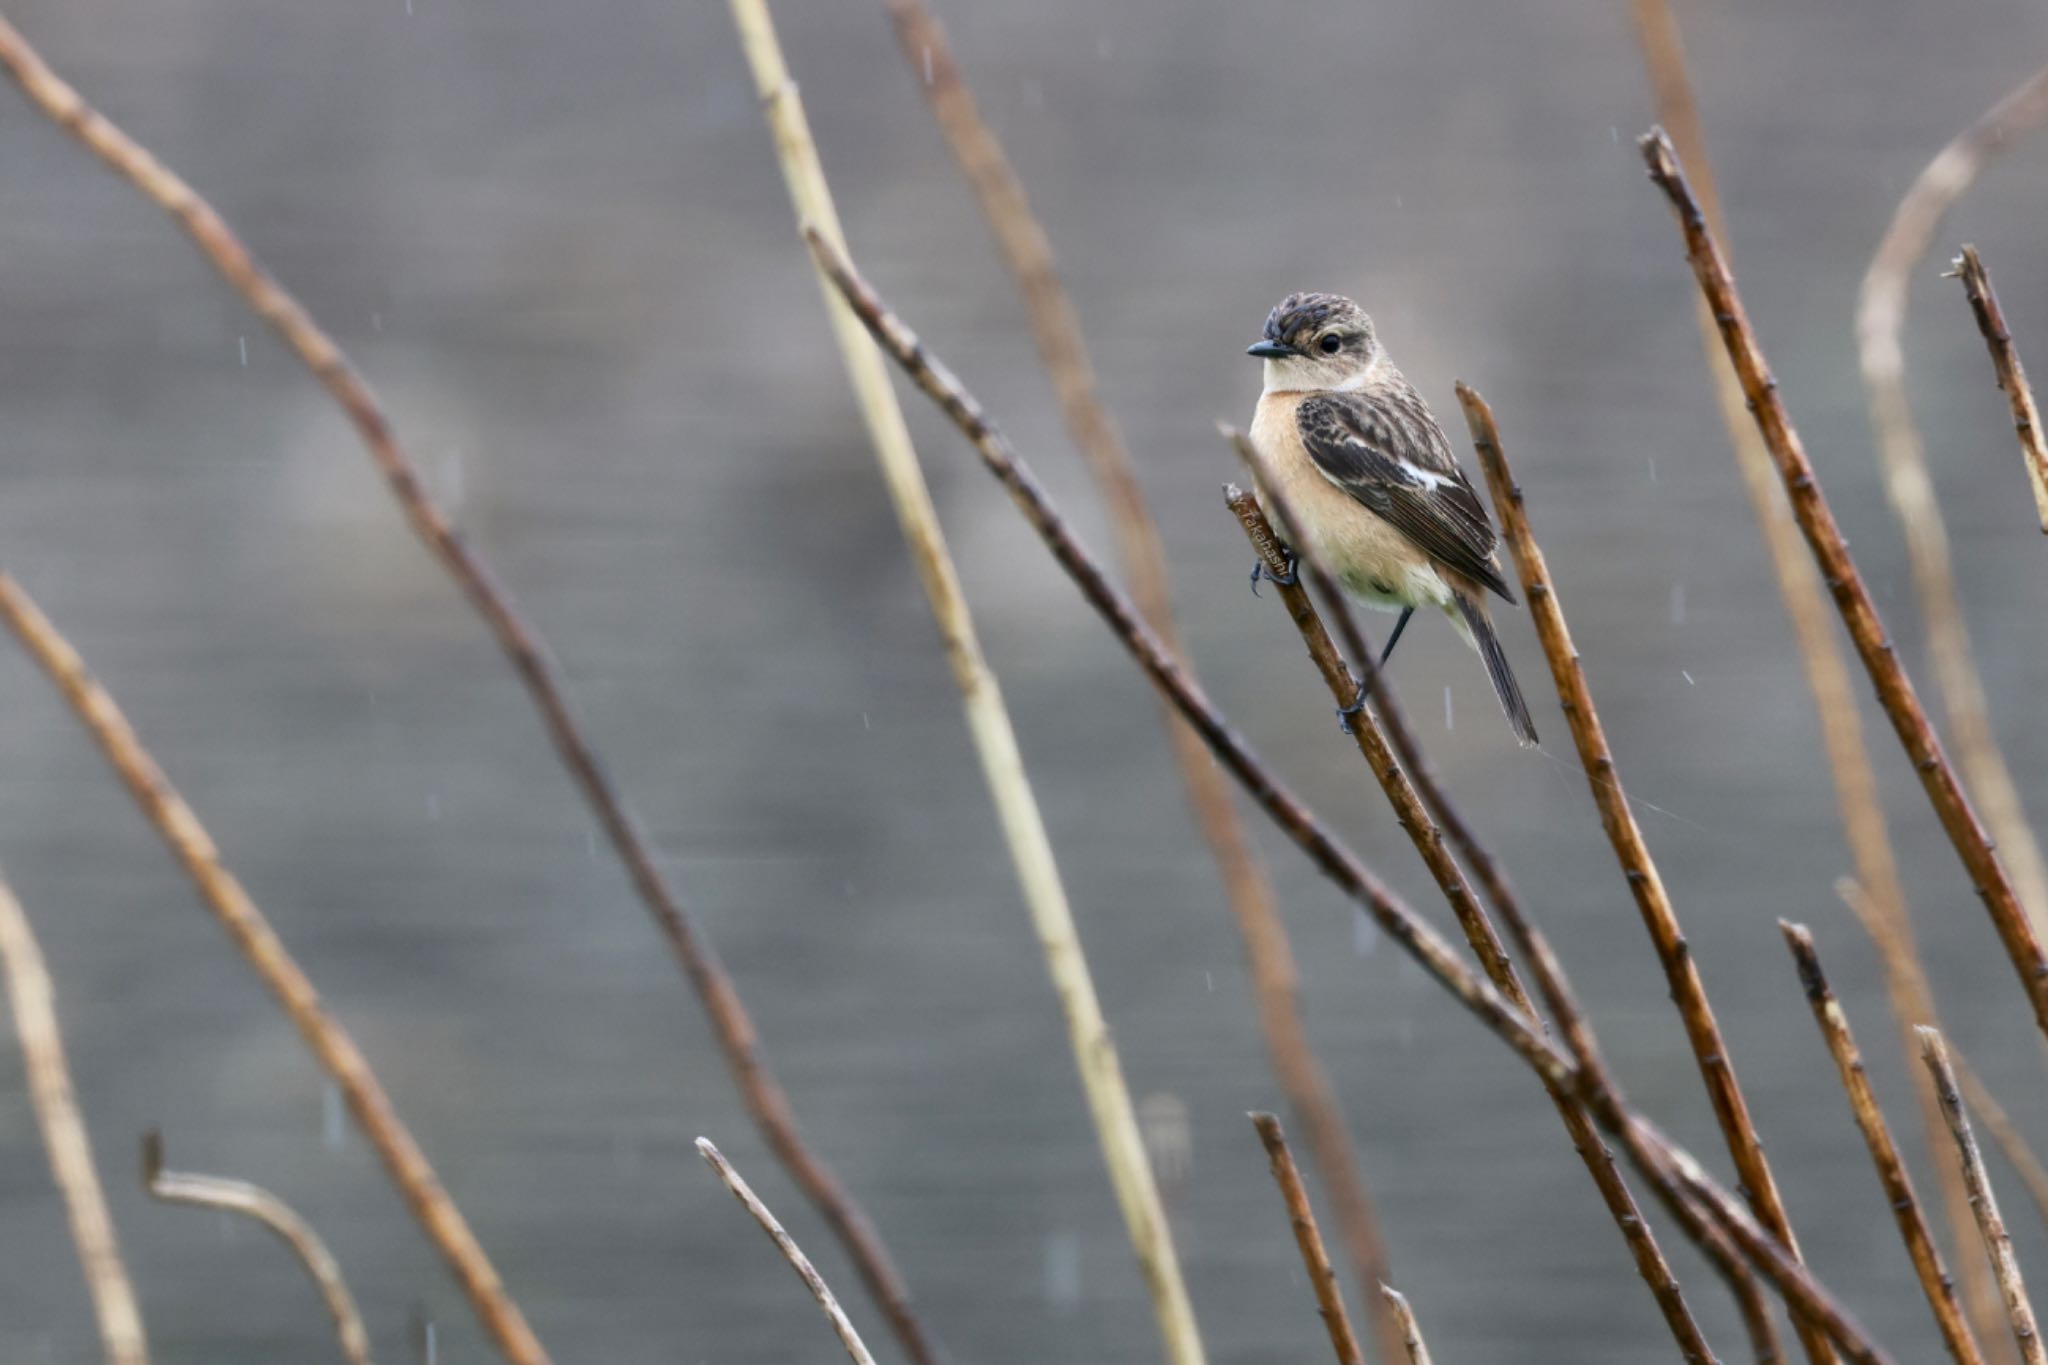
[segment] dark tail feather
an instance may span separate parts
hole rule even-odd
[[[1482,605],[1460,592],[1455,598],[1457,606],[1470,630],[1501,704],[1520,742],[1527,747],[1537,745],[1538,738],[1525,701],[1511,667],[1491,622]]]

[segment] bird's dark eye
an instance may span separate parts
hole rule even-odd
[[[1338,335],[1333,333],[1323,336],[1320,342],[1320,349],[1326,354],[1335,354],[1342,348],[1342,338]]]

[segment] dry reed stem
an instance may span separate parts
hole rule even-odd
[[[1154,519],[1117,426],[1102,401],[1080,322],[1055,268],[1052,246],[998,140],[981,116],[944,31],[922,0],[887,0],[899,44],[1013,276],[1069,436],[1084,458],[1104,500],[1130,592],[1143,618],[1176,656],[1184,652],[1174,621],[1169,572]],[[1366,1296],[1367,1315],[1383,1355],[1391,1356],[1399,1335],[1371,1288],[1389,1275],[1385,1243],[1340,1102],[1310,1045],[1299,1007],[1295,959],[1267,877],[1231,799],[1228,783],[1197,734],[1161,699],[1169,737],[1195,822],[1220,872],[1227,902],[1244,942],[1258,1018],[1276,1079],[1300,1123],[1333,1208],[1335,1225]]]
[[[1348,718],[1354,741],[1445,897],[1488,979],[1519,1009],[1532,1018],[1539,1017],[1494,926],[1446,848],[1443,835],[1391,753],[1376,716],[1365,710]],[[1687,1361],[1711,1361],[1713,1354],[1684,1299],[1682,1289],[1584,1106],[1569,1088],[1550,1082],[1548,1088],[1575,1150],[1580,1154]],[[1333,697],[1341,707],[1359,695],[1362,684],[1354,679],[1326,631],[1299,573],[1295,582],[1285,582],[1288,567],[1271,526],[1250,494],[1231,488],[1225,502],[1242,525]],[[1241,455],[1257,469],[1258,455],[1241,433],[1229,432]],[[1262,481],[1284,523],[1288,514],[1277,482]],[[1502,885],[1496,894],[1511,895]]]
[[[1072,534],[1041,483],[984,415],[979,403],[855,271],[842,253],[813,231],[807,238],[828,276],[886,352],[959,429],[1087,601],[1156,687],[1166,693],[1259,807],[1332,883],[1366,911],[1387,935],[1543,1078],[1578,1086],[1603,1129],[1623,1142],[1632,1159],[1695,1239],[1713,1246],[1722,1234],[1703,1223],[1692,1201],[1711,1209],[1719,1222],[1754,1224],[1735,1199],[1657,1128],[1627,1107],[1610,1086],[1589,1082],[1531,1018],[1460,962],[1441,937],[1346,848],[1247,746],[1181,662],[1166,651],[1090,553]],[[1888,1362],[1818,1282],[1767,1236],[1744,1251],[1782,1293],[1807,1306],[1856,1347],[1851,1357],[1868,1365]],[[1518,917],[1513,927],[1523,945],[1542,940]],[[1690,1172],[1684,1189],[1673,1170],[1680,1165]],[[1561,987],[1561,974],[1552,956],[1548,968]],[[1577,1028],[1586,1040],[1591,1036],[1580,1018]]]
[[[2048,1359],[2037,1330],[2033,1310],[2026,1293],[2021,1273],[1963,1103],[1940,1031],[1923,1025],[1918,1031],[1922,1048],[1922,1055],[1943,1108],[1971,1196],[1983,1242],[2003,1294],[2013,1334],[2025,1365],[2043,1365]]]
[[[1740,477],[1762,535],[1784,608],[1797,640],[1854,869],[1880,914],[1897,923],[1910,944],[1908,913],[1850,671],[1833,625],[1833,612],[1780,485],[1775,467],[1750,416],[1741,384],[1721,340],[1717,322],[1703,297],[1694,306],[1715,394]],[[1678,31],[1668,0],[1635,0],[1633,7],[1652,85],[1657,115],[1689,166],[1704,214],[1717,231],[1725,231]],[[2002,1322],[1996,1288],[1981,1260],[1964,1256],[1961,1266],[1967,1301],[1981,1333]],[[1959,1247],[1966,1247],[1975,1234],[1959,1174],[1944,1163],[1936,1172],[1944,1210]],[[1941,1142],[1944,1127],[1932,1100],[1923,1100],[1922,1119],[1930,1145]],[[1912,1020],[1899,1017],[1907,1059],[1918,1054],[1909,1032]]]
[[[881,355],[821,270],[818,279],[832,327],[892,504],[948,655],[975,748],[1059,1002],[1115,1196],[1141,1269],[1169,1360],[1176,1365],[1201,1365],[1205,1354],[1168,1222],[1119,1060],[1093,984],[1080,937],[996,677],[987,664],[918,460]],[[787,68],[765,0],[732,0],[731,10],[775,144],[776,155],[800,228],[806,235],[844,250],[843,233],[796,85]]]
[[[0,60],[35,106],[173,218],[254,314],[271,326],[341,408],[389,486],[413,531],[486,623],[529,695],[559,756],[624,865],[630,880],[699,998],[735,1084],[768,1145],[832,1228],[916,1365],[938,1365],[938,1355],[911,1309],[908,1290],[866,1215],[801,1137],[787,1096],[771,1070],[750,1016],[710,941],[659,870],[652,850],[608,777],[594,745],[573,715],[550,652],[485,564],[435,504],[372,389],[301,304],[268,274],[215,209],[154,156],[83,101],[6,21],[0,17]]]
[[[1928,653],[1963,773],[2004,858],[2037,937],[2048,936],[2048,872],[2015,783],[1995,739],[1983,685],[1973,658],[1965,614],[1955,579],[1944,518],[1906,390],[1903,338],[1911,275],[1925,259],[1950,208],[1969,190],[1990,160],[2011,141],[2048,121],[2048,68],[2043,68],[2010,92],[1941,150],[1919,174],[1897,207],[1860,285],[1856,322],[1859,362],[1866,388],[1886,492],[1905,537]]]
[[[2024,463],[2044,534],[2048,532],[2048,444],[2044,444],[2040,414],[1990,279],[1975,246],[1965,244],[1953,270],[1960,277],[1980,330],[1988,345],[1999,387],[2007,394]]]
[[[141,1145],[141,1168],[143,1189],[160,1201],[234,1214],[257,1221],[289,1247],[321,1295],[334,1322],[341,1351],[351,1365],[373,1365],[369,1339],[361,1314],[334,1256],[308,1222],[277,1196],[250,1182],[164,1169],[162,1135],[153,1129],[144,1135]]]
[[[1523,494],[1506,461],[1492,413],[1479,393],[1461,383],[1457,392],[1540,639],[1603,826],[1659,958],[1718,1123],[1740,1177],[1740,1185],[1760,1221],[1797,1261],[1799,1254],[1786,1211],[1750,1115],[1698,967],[1625,794],[1559,600],[1527,518]],[[1811,1360],[1832,1358],[1815,1325],[1795,1317],[1795,1324]]]
[[[700,1154],[775,1245],[809,1290],[855,1365],[876,1365],[857,1332],[820,1274],[771,1212],[708,1138],[699,1137],[695,1144]]]
[[[184,868],[203,901],[296,1026],[323,1070],[335,1081],[408,1206],[447,1263],[490,1338],[516,1365],[545,1365],[549,1358],[503,1285],[476,1238],[390,1102],[369,1063],[346,1030],[327,1013],[316,990],[237,879],[224,867],[219,851],[196,816],[144,748],[112,698],[88,672],[83,660],[10,576],[0,572],[0,616],[44,670],[99,745],[134,800]]]
[[[1405,1295],[1383,1283],[1379,1288],[1382,1296],[1392,1309],[1401,1326],[1403,1347],[1410,1365],[1431,1365],[1431,1355],[1422,1337],[1419,1324]]]
[[[1805,926],[1779,921],[1813,1013],[1848,1096],[1855,1121],[1869,1151],[1915,1271],[1948,1350],[1958,1365],[1981,1365],[1982,1356],[1965,1319],[1963,1307],[1920,1210],[1920,1205],[1872,1086],[1846,1016],[1827,981],[1810,931]]]
[[[22,1051],[27,1087],[53,1178],[64,1200],[74,1246],[89,1291],[106,1360],[112,1365],[147,1365],[149,1353],[141,1317],[93,1159],[89,1135],[78,1106],[56,1013],[53,984],[31,925],[10,886],[0,878],[0,973],[4,973],[17,1039]]]
[[[1302,1180],[1290,1153],[1279,1119],[1270,1113],[1253,1112],[1249,1116],[1269,1158],[1270,1170],[1281,1192],[1302,1261],[1339,1365],[1364,1365],[1364,1357],[1350,1322]]]
[[[2038,1024],[2048,1034],[2048,963],[1988,835],[1978,821],[1889,638],[1792,425],[1738,295],[1732,273],[1695,200],[1668,137],[1656,129],[1640,142],[1652,178],[1670,201],[1685,239],[1688,260],[1713,311],[1761,432],[1783,479],[1797,519],[1883,706],[1919,776],[1926,793],[1994,923],[2033,1006]]]

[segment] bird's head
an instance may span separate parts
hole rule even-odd
[[[1364,382],[1382,354],[1370,318],[1354,301],[1338,295],[1323,293],[1298,293],[1287,296],[1268,314],[1260,340],[1249,347],[1246,353],[1264,360],[1266,391],[1315,391],[1355,388]]]

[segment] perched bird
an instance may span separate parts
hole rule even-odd
[[[1527,707],[1487,611],[1486,591],[1515,602],[1495,556],[1497,534],[1429,407],[1389,359],[1364,311],[1350,299],[1326,293],[1292,293],[1269,313],[1261,339],[1246,352],[1264,361],[1264,387],[1249,434],[1261,461],[1258,494],[1262,509],[1291,547],[1336,577],[1346,590],[1367,606],[1401,613],[1378,663],[1383,666],[1417,607],[1440,607],[1481,657],[1512,728],[1524,745],[1538,742]]]

